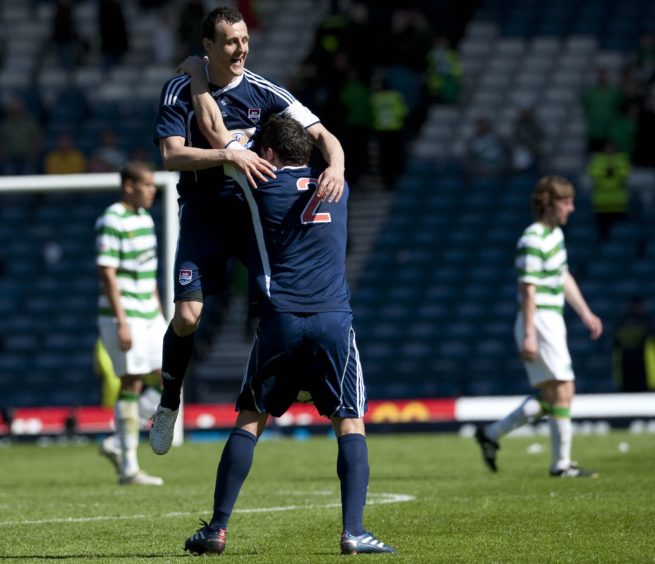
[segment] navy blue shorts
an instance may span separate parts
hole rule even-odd
[[[306,314],[298,313],[279,313],[266,310],[261,313],[259,325],[236,407],[238,411],[246,409],[279,417],[295,402],[300,391],[308,391],[319,413],[325,417],[362,418],[367,410],[367,401],[359,355],[352,326],[352,314],[348,312],[330,312]]]
[[[226,271],[228,261],[234,257],[244,260],[249,238],[252,231],[251,219],[246,203],[236,198],[225,198],[216,203],[204,205],[198,202],[190,204],[180,201],[180,229],[174,267],[174,301],[203,301],[203,296],[221,293],[226,287]]]

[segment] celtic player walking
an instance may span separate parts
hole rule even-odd
[[[121,379],[121,388],[115,408],[115,419],[120,451],[115,453],[115,463],[120,469],[119,484],[163,485],[161,478],[148,475],[139,468],[137,453],[140,426],[139,411],[139,399],[143,386],[143,378],[152,372],[161,370],[163,336],[166,328],[157,286],[157,255],[156,238],[153,220],[147,209],[152,206],[156,192],[153,172],[143,163],[134,161],[126,163],[121,173],[121,199],[107,208],[96,222],[96,261],[101,287],[98,305],[98,325],[101,339],[110,357],[115,372]],[[108,450],[105,455],[113,454]]]
[[[581,469],[571,460],[572,428],[570,409],[575,390],[572,366],[566,338],[567,334],[563,314],[565,302],[572,307],[589,330],[592,339],[597,339],[603,334],[602,322],[589,308],[574,278],[568,270],[566,249],[561,226],[566,224],[570,215],[574,210],[574,188],[566,179],[556,176],[546,176],[539,180],[532,195],[532,205],[537,221],[526,229],[517,244],[516,255],[519,310],[515,325],[515,339],[531,385],[536,391],[535,395],[527,397],[518,407],[504,418],[490,425],[478,428],[475,434],[486,463],[495,473],[499,439],[514,429],[548,415],[549,420],[552,454],[550,475],[554,477],[595,477],[597,473]]]

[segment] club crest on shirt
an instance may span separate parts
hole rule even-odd
[[[178,280],[181,285],[188,285],[192,280],[192,270],[188,269],[180,269],[178,277]]]
[[[249,108],[248,111],[248,118],[251,122],[256,123],[260,120],[261,116],[261,109],[259,108]]]

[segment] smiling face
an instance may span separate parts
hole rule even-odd
[[[203,44],[209,59],[210,81],[221,86],[225,86],[244,73],[245,63],[249,50],[249,39],[247,26],[243,20],[231,24],[223,20],[215,23],[213,40],[207,37],[203,38]]]

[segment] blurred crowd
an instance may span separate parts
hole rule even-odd
[[[52,135],[48,127],[53,108],[44,103],[43,92],[39,91],[37,74],[45,67],[36,65],[29,96],[21,92],[4,92],[1,100],[0,127],[4,141],[0,149],[0,173],[5,175],[36,174],[57,174],[117,171],[128,158],[144,160],[154,168],[158,166],[150,146],[150,138],[139,139],[137,143],[121,138],[118,129],[110,123],[99,133],[92,147],[81,147],[80,139],[73,124],[65,130]],[[55,0],[50,27],[38,60],[50,61],[65,74],[93,63],[105,73],[124,62],[131,49],[128,17],[125,4],[117,0],[97,0],[97,37],[80,30],[75,10],[87,0]],[[189,54],[200,52],[200,22],[206,11],[204,0],[138,0],[139,16],[155,16],[157,21],[152,40],[152,63],[160,65],[170,65],[172,73],[176,64]],[[79,115],[89,114],[88,102],[84,91],[71,88],[67,94],[78,98]],[[39,5],[53,0],[33,0],[29,4],[30,18],[35,18]],[[4,65],[7,55],[7,41],[0,38],[0,66]],[[245,15],[252,13],[251,2],[244,0],[237,2]],[[153,120],[157,101],[153,100]]]
[[[399,7],[390,2],[354,1],[332,1],[327,16],[317,31],[313,49],[298,69],[291,69],[288,85],[297,97],[313,109],[342,139],[349,156],[351,183],[356,186],[362,177],[373,169],[390,188],[403,169],[407,142],[421,124],[427,108],[431,103],[458,103],[461,89],[461,67],[456,47],[475,8],[476,1],[433,2],[416,0]],[[95,148],[80,147],[75,130],[67,131],[47,140],[49,111],[41,104],[38,95],[28,103],[18,95],[4,97],[0,121],[0,128],[6,141],[0,153],[0,171],[4,174],[68,173],[114,171],[128,158],[150,157],[151,152],[142,147],[150,141],[145,138],[132,154],[111,124],[99,134]],[[74,13],[76,3],[85,0],[56,0],[49,36],[43,47],[63,70],[73,70],[93,59],[106,70],[122,62],[131,49],[124,6],[117,0],[98,0],[98,38],[85,37],[77,28]],[[153,63],[174,65],[189,53],[200,53],[200,21],[208,6],[201,0],[138,0],[139,10],[156,14],[158,24],[153,42]],[[252,30],[260,27],[256,0],[241,0],[236,3]],[[44,0],[34,0],[32,9]]]
[[[350,184],[357,186],[372,175],[391,189],[406,165],[408,143],[415,138],[431,104],[466,104],[466,89],[458,46],[480,0],[445,1],[411,0],[401,4],[368,0],[332,0],[327,15],[316,32],[313,47],[297,69],[291,69],[286,86],[339,136],[348,155]],[[618,77],[599,67],[594,81],[582,90],[580,100],[586,116],[589,159],[587,170],[597,194],[596,208],[608,221],[599,221],[599,230],[605,238],[609,225],[624,213],[628,204],[625,190],[632,166],[655,167],[655,153],[651,150],[655,136],[655,37],[644,33]],[[55,139],[47,139],[48,109],[15,96],[5,95],[0,116],[0,131],[5,142],[0,150],[0,171],[4,174],[65,173],[116,171],[127,158],[142,158],[158,166],[148,138],[130,146],[110,124],[99,135],[93,147],[80,147],[75,131],[58,132]],[[516,171],[549,171],[543,126],[536,117],[535,107],[525,105],[518,114],[508,138],[497,133],[487,116],[479,116],[466,148],[465,167],[472,176],[500,176]],[[76,27],[74,12],[76,0],[57,0],[44,50],[53,52],[60,67],[70,69],[83,64],[93,54],[104,70],[121,63],[131,49],[124,5],[118,0],[98,0],[98,38],[85,37]],[[137,0],[140,11],[156,15],[153,62],[173,66],[187,54],[200,52],[200,22],[208,4],[202,0]],[[257,0],[236,1],[252,30],[260,27]],[[34,0],[33,6],[46,0]]]
[[[478,1],[446,2],[412,1],[401,4],[363,0],[349,2],[333,2],[330,12],[317,31],[313,48],[292,81],[291,88],[303,102],[315,110],[341,140],[349,162],[349,183],[358,185],[362,176],[374,170],[380,176],[384,186],[391,188],[402,171],[406,160],[406,147],[422,124],[428,107],[433,103],[455,104],[459,102],[462,85],[462,71],[457,46]]]

